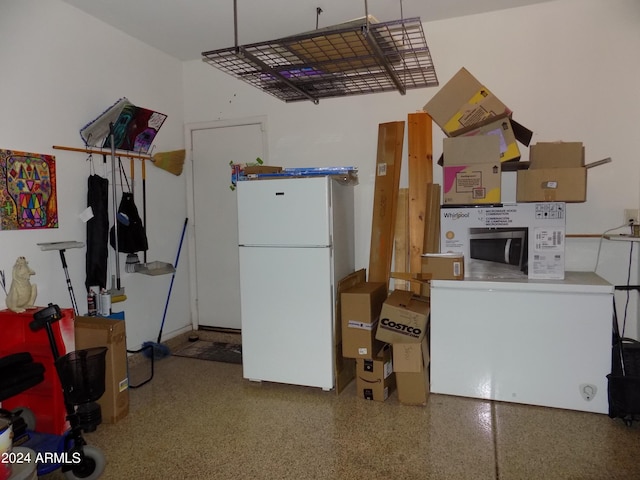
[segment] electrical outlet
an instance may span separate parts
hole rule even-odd
[[[640,210],[638,209],[625,209],[624,212],[624,224],[631,223],[631,222],[635,225],[640,225]]]

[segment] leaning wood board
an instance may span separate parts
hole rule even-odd
[[[405,125],[405,121],[398,121],[379,124],[373,211],[368,280],[372,282],[382,282],[389,285],[391,266],[393,254],[395,221],[397,212],[397,195],[398,195]]]
[[[408,188],[399,188],[398,197],[394,243],[394,271],[399,272],[408,272],[409,265],[408,258],[408,207],[409,201],[408,192]],[[403,279],[399,279],[394,277],[394,289],[403,290],[409,290],[409,285],[407,281]]]
[[[424,252],[424,245],[425,231],[429,222],[427,207],[427,185],[433,183],[433,162],[432,119],[426,112],[408,113],[408,165],[409,187],[409,272],[416,274],[421,273],[421,256]],[[420,285],[414,283],[411,288],[414,293],[420,293]]]

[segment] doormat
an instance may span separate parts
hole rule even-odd
[[[223,362],[227,363],[242,364],[242,349],[241,345],[221,342],[216,342],[200,340],[191,343],[179,350],[172,352],[174,356],[194,358],[205,360]]]

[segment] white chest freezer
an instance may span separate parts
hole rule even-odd
[[[611,348],[614,287],[595,274],[588,272],[567,272],[565,280],[533,280],[489,281],[468,279],[464,281],[433,280],[431,287],[431,392],[601,413],[608,413],[607,382],[606,375],[611,371]]]

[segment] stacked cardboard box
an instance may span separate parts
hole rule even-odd
[[[544,142],[530,146],[530,164],[528,170],[518,171],[517,176],[516,198],[518,202],[540,202],[545,201],[586,202],[587,176],[587,169],[584,162],[585,156],[583,143],[579,142]]]
[[[393,363],[396,374],[396,379],[399,402],[406,405],[426,405],[429,395],[430,390],[429,371],[430,360],[427,335],[420,343],[394,343],[392,347],[393,349]]]
[[[395,388],[395,377],[393,373],[391,354],[388,346],[375,338],[376,331],[382,306],[387,297],[387,287],[385,282],[362,282],[341,293],[342,343],[342,357],[356,359],[356,385],[359,397],[370,400],[384,401]]]
[[[443,166],[443,203],[455,205],[478,204],[493,204],[501,202],[501,162],[520,160],[520,152],[518,142],[528,146],[532,136],[532,132],[511,119],[512,111],[494,94],[467,70],[462,67],[423,108],[433,119],[447,136],[443,145],[443,156],[438,163]]]
[[[385,401],[395,389],[396,385],[396,381],[392,361],[391,350],[389,345],[384,345],[381,350],[374,355],[371,359],[359,358],[356,361],[356,380],[357,396],[366,400]]]
[[[429,394],[428,367],[428,348],[427,333],[430,308],[428,298],[416,295],[409,291],[399,290],[394,290],[383,304],[376,334],[377,339],[391,345],[393,353],[393,368],[396,378],[399,402],[410,405],[425,405]]]

